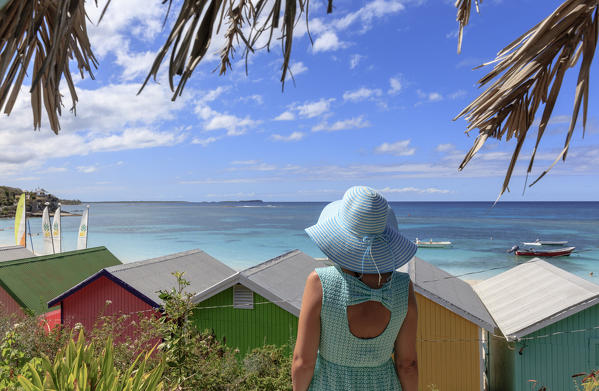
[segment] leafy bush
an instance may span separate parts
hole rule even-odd
[[[189,319],[196,306],[190,301],[193,295],[184,291],[189,284],[183,277],[183,273],[175,273],[176,283],[175,288],[160,293],[164,306],[161,313],[146,312],[138,316],[124,315],[101,316],[92,329],[84,331],[82,325],[76,325],[73,330],[60,326],[49,332],[34,315],[17,318],[4,315],[0,317],[0,389],[9,391],[24,390],[66,389],[81,390],[128,390],[129,381],[139,375],[142,380],[157,376],[165,390],[247,391],[252,390],[291,390],[291,356],[289,347],[264,346],[241,357],[239,351],[222,344],[211,332],[198,330]],[[113,388],[99,388],[90,386],[109,376]],[[133,324],[135,328],[134,338],[127,332]],[[69,388],[77,382],[79,388]],[[72,336],[78,334],[79,338],[75,341]],[[157,349],[151,349],[159,342]]]
[[[19,376],[18,380],[22,388],[26,391],[68,391],[75,390],[86,391],[90,390],[101,391],[150,391],[163,389],[163,383],[161,379],[164,367],[162,363],[150,371],[146,373],[146,364],[153,351],[149,351],[141,361],[142,354],[138,356],[128,370],[122,373],[115,368],[113,357],[113,344],[111,339],[106,340],[102,356],[96,355],[93,343],[86,345],[83,331],[81,331],[76,344],[72,338],[64,349],[59,350],[53,363],[45,354],[41,359],[34,359],[25,366],[25,373]]]

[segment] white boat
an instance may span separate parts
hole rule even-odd
[[[536,241],[532,242],[522,242],[524,245],[529,246],[540,246],[545,245],[562,246],[566,245],[569,241],[544,241],[537,239]]]
[[[436,241],[436,242],[431,239],[428,241],[422,241],[417,238],[416,239],[413,243],[417,245],[417,247],[426,248],[444,248],[452,246],[452,242],[448,241]]]

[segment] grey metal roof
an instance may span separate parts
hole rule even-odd
[[[33,257],[36,255],[26,248],[21,246],[8,246],[4,247],[0,247],[0,262],[28,258]]]
[[[165,256],[111,267],[104,269],[110,274],[157,303],[162,303],[156,291],[172,289],[177,284],[172,272],[184,272],[183,278],[191,283],[184,291],[192,293],[200,292],[236,273],[233,269],[199,249],[195,249]]]
[[[431,264],[415,256],[410,262],[397,270],[402,272],[409,273],[414,286],[415,291],[451,311],[487,330],[493,332],[496,326],[495,322],[470,284]]]
[[[325,260],[317,260],[298,250],[295,250],[255,266],[242,271],[241,275],[258,285],[269,291],[291,305],[295,311],[289,311],[299,316],[305,283],[308,276],[315,268],[329,266],[333,264]]]
[[[294,250],[238,273],[199,293],[191,300],[195,303],[200,302],[227,289],[236,284],[241,284],[250,289],[294,315],[299,316],[304,287],[308,276],[315,268],[329,266],[333,264],[324,259],[315,259],[298,250]]]
[[[549,325],[599,303],[599,286],[548,263],[539,258],[535,258],[527,262],[477,284],[474,288],[493,317],[505,337],[509,340],[520,338]]]

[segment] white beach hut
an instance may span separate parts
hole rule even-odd
[[[536,258],[477,284],[474,288],[498,326],[500,333],[490,338],[490,390],[530,390],[533,382],[536,390],[543,386],[550,390],[575,390],[572,375],[599,369],[599,302],[599,286],[540,259]]]

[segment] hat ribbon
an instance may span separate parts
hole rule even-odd
[[[384,241],[392,256],[392,259],[395,260],[395,255],[387,234],[383,233],[372,235],[367,235],[362,238],[362,241],[367,244],[367,246],[363,254],[361,262],[361,274],[364,275],[364,263],[367,256],[369,255],[377,271],[379,278],[379,285],[381,278],[381,274],[374,258],[372,254],[372,246],[375,240],[380,239]]]
[[[380,289],[371,289],[362,282],[356,284],[352,284],[351,293],[347,303],[348,306],[358,304],[369,301],[378,301],[388,309],[391,310],[392,306],[392,283],[385,283]]]

